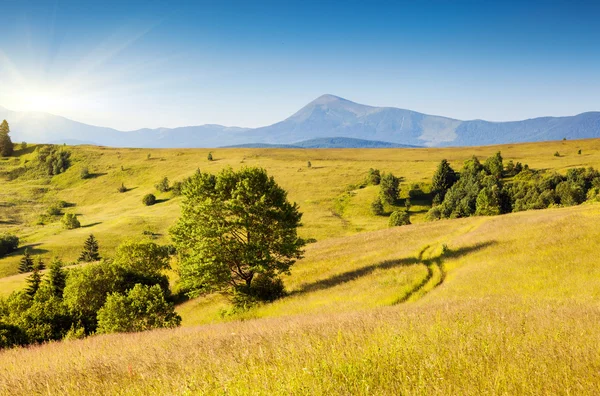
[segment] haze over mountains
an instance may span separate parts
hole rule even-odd
[[[265,147],[269,145],[303,147],[393,147],[416,146],[466,146],[568,139],[576,139],[600,137],[600,112],[590,112],[568,117],[544,117],[512,122],[492,122],[481,120],[463,121],[445,117],[424,114],[409,110],[390,107],[376,107],[359,104],[333,95],[323,95],[310,103],[288,118],[272,125],[258,128],[229,127],[211,124],[176,128],[143,129],[127,132],[84,124],[51,114],[35,112],[16,112],[0,107],[0,119],[7,119],[10,124],[14,142],[85,144],[92,144],[121,147],[170,148],[239,146]]]

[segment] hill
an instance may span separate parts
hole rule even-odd
[[[128,132],[88,125],[50,114],[13,112],[0,107],[0,119],[7,119],[11,124],[15,141],[41,142],[92,142],[99,145],[119,147],[176,148],[239,146],[268,147],[264,145],[286,146],[317,139],[347,138],[334,144],[324,142],[320,147],[388,147],[392,144],[403,146],[467,146],[546,141],[564,139],[579,139],[600,137],[600,112],[590,112],[568,117],[544,117],[512,122],[492,122],[481,120],[464,121],[445,117],[429,115],[409,110],[390,107],[376,107],[359,104],[333,95],[322,95],[286,119],[272,125],[253,129],[215,125],[188,126],[179,128],[142,129]],[[376,141],[380,143],[361,146],[353,139]]]
[[[600,274],[596,259],[600,243],[600,207],[596,204],[499,216],[440,221],[327,240],[312,245],[287,280],[293,295],[250,312],[248,316],[258,319],[143,333],[101,336],[22,349],[0,351],[0,390],[6,394],[64,393],[81,395],[123,393],[128,394],[416,394],[595,394],[600,390],[597,373],[600,362],[598,321],[600,317],[597,302],[600,295]],[[441,256],[441,245],[446,244],[451,251]]]
[[[312,139],[287,145],[285,144],[278,144],[258,143],[228,146],[223,148],[410,148],[410,147],[414,148],[418,146],[412,146],[386,142],[339,137],[329,137],[327,138],[322,138]]]

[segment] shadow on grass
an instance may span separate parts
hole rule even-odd
[[[300,289],[292,291],[289,295],[293,295],[307,293],[331,288],[350,281],[366,276],[379,269],[385,270],[405,266],[409,266],[417,264],[423,264],[427,266],[434,264],[441,265],[444,258],[457,258],[480,250],[497,243],[496,241],[489,241],[453,250],[447,250],[443,256],[425,260],[421,258],[411,257],[395,260],[388,260],[354,270],[335,275],[329,278],[302,285]]]
[[[103,176],[107,175],[109,173],[103,172],[105,173],[91,173],[85,178],[88,179],[94,179]]]
[[[159,204],[162,203],[167,202],[171,199],[168,198],[164,198],[166,199],[156,199],[155,204]]]
[[[36,244],[31,244],[22,246],[12,253],[11,252],[11,256],[22,255],[25,253],[25,250],[28,250],[31,255],[37,255],[44,254],[49,252],[48,250],[44,249],[36,248],[41,245],[43,244],[40,243],[34,243]]]
[[[79,228],[89,228],[103,223],[101,222],[94,222],[96,223],[85,224],[87,225],[83,225]]]
[[[20,143],[15,143],[15,148],[14,152],[12,156],[15,157],[20,157],[24,155],[30,154],[34,152],[36,148],[35,146],[30,146],[30,145],[24,150],[20,148]]]

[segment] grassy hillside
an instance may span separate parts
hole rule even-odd
[[[293,295],[247,313],[257,319],[137,334],[113,335],[0,352],[0,389],[6,394],[60,393],[81,394],[495,394],[597,394],[600,390],[600,333],[596,327],[600,317],[600,267],[596,258],[600,247],[600,204],[588,204],[577,207],[533,211],[494,217],[479,217],[420,224],[330,239],[312,244],[287,281]],[[450,250],[441,256],[441,245],[446,244]]]
[[[109,256],[123,238],[142,236],[144,232],[153,234],[159,242],[167,242],[169,228],[179,215],[179,199],[171,199],[169,194],[158,194],[160,203],[151,207],[142,206],[141,200],[146,193],[156,193],[153,185],[166,176],[172,181],[181,180],[200,168],[204,171],[216,172],[224,167],[261,166],[266,168],[289,193],[290,198],[298,203],[304,215],[301,235],[318,241],[386,228],[388,219],[370,214],[369,205],[377,194],[377,186],[356,190],[354,186],[363,181],[370,167],[404,177],[404,186],[417,182],[429,182],[438,162],[445,157],[457,169],[473,154],[485,158],[500,150],[506,159],[527,163],[534,168],[563,170],[577,166],[600,166],[600,140],[573,141],[452,149],[385,149],[371,150],[349,149],[313,150],[277,149],[213,149],[214,161],[208,162],[206,149],[174,149],[168,150],[120,149],[86,146],[72,147],[73,166],[64,173],[51,179],[22,177],[2,182],[3,188],[0,192],[0,232],[9,231],[21,236],[23,247],[16,253],[0,260],[0,278],[16,274],[17,262],[25,247],[47,257],[58,255],[67,261],[75,260],[87,235],[92,232],[99,240],[102,254]],[[40,215],[54,202],[63,200],[75,206],[65,210],[79,214],[83,228],[69,231],[62,229],[58,220],[42,226],[36,224]],[[0,161],[0,172],[7,172],[33,159],[33,146],[23,152],[17,151],[17,157]],[[411,212],[413,223],[422,222],[428,207],[413,201]],[[81,181],[80,170],[87,166],[93,178]],[[116,192],[122,182],[129,190],[125,193]],[[559,158],[552,155],[557,151],[562,154]],[[312,168],[305,166],[310,159]]]

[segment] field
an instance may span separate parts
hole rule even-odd
[[[600,226],[600,204],[591,204],[498,216],[424,222],[425,206],[412,204],[412,225],[388,229],[385,217],[372,216],[368,206],[377,193],[376,187],[357,188],[372,167],[404,177],[403,185],[429,182],[437,164],[444,157],[456,168],[474,153],[482,159],[500,150],[505,159],[529,164],[533,168],[563,171],[574,166],[600,166],[600,140],[589,140],[455,149],[315,150],[213,149],[214,162],[206,161],[207,150],[136,150],[87,147],[73,148],[75,166],[50,181],[17,179],[3,184],[2,229],[14,231],[37,252],[74,261],[87,234],[94,233],[101,243],[101,253],[108,257],[121,240],[150,231],[162,242],[168,242],[168,229],[178,216],[178,198],[160,195],[165,201],[152,207],[142,206],[141,199],[164,175],[174,182],[200,169],[213,172],[226,166],[264,166],[299,204],[304,214],[301,236],[316,239],[284,280],[290,296],[237,315],[223,315],[229,306],[219,295],[191,300],[177,307],[185,326],[176,330],[104,336],[0,352],[0,392],[7,394],[491,394],[598,394],[600,390],[600,333],[596,327],[600,319]],[[86,228],[66,232],[56,223],[35,226],[36,219],[49,203],[59,199],[72,203]],[[22,285],[22,275],[15,275],[18,253],[0,261],[0,293],[6,294]],[[85,165],[96,175],[91,180],[80,180],[79,171]],[[123,194],[116,191],[122,182],[131,190]],[[17,164],[3,163],[5,170]]]

